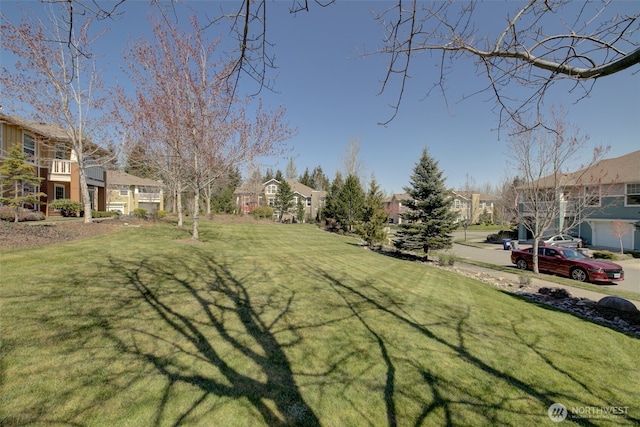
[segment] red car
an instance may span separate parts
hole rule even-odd
[[[588,257],[574,249],[561,247],[538,247],[538,264],[539,270],[569,277],[580,282],[588,281],[593,282],[611,282],[624,280],[624,271],[620,265],[607,261],[593,259]],[[511,262],[519,268],[524,270],[533,268],[533,247],[528,249],[514,250],[511,253]]]

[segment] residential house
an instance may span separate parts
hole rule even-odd
[[[492,196],[475,193],[467,194],[466,192],[450,190],[453,203],[451,210],[456,213],[456,222],[462,222],[469,219],[471,223],[478,223],[483,214],[488,215],[491,221],[493,220],[493,214],[494,200]],[[384,200],[385,207],[391,224],[401,224],[403,221],[402,214],[407,211],[407,202],[412,198],[406,193],[394,194]]]
[[[451,194],[453,199],[453,205],[452,209],[456,214],[456,222],[462,222],[466,221],[470,224],[477,224],[481,222],[493,222],[493,216],[495,197],[491,195],[466,191],[451,190]]]
[[[408,201],[412,199],[406,192],[401,194],[394,194],[389,197],[385,198],[383,201],[388,218],[389,224],[401,224],[403,221],[402,214],[404,214],[408,209],[406,205],[407,200]]]
[[[616,235],[615,230],[619,225],[622,230],[622,245],[627,250],[640,250],[640,150],[619,157],[603,160],[588,168],[561,177],[561,183],[558,212],[563,212],[555,220],[554,229],[549,232],[568,232],[583,238],[592,246],[614,248],[620,249],[620,239]],[[590,198],[587,203],[572,203],[569,194],[580,194],[585,198]],[[519,229],[519,239],[524,240],[532,237],[521,223]],[[526,203],[519,202],[520,215],[527,216]],[[572,222],[575,217],[579,225],[567,231],[564,225]],[[542,187],[554,177],[544,177],[540,181]]]
[[[28,121],[16,116],[12,116],[0,113],[0,161],[7,158],[9,152],[14,144],[20,144],[27,155],[29,164],[33,166],[38,177],[42,179],[40,188],[25,189],[25,191],[45,193],[47,196],[41,199],[44,204],[24,207],[43,212],[47,216],[55,216],[60,214],[49,208],[50,203],[58,199],[70,199],[78,202],[82,202],[78,164],[76,159],[72,152],[67,132],[62,128],[50,124]],[[94,166],[86,169],[87,175],[87,182],[92,210],[106,210],[106,177],[105,170],[99,166]]]
[[[146,209],[147,213],[154,213],[164,210],[164,186],[161,182],[132,175],[122,171],[114,170],[108,170],[107,173],[107,210],[118,212],[125,215],[133,215],[136,208],[142,208]]]
[[[251,185],[246,184],[238,188],[234,193],[236,197],[236,207],[238,211],[244,214],[250,214],[257,206],[273,206],[277,192],[281,183],[277,179],[272,179],[260,185],[258,188],[251,188]],[[294,206],[301,201],[305,209],[305,214],[306,218],[316,219],[319,214],[321,209],[324,205],[326,196],[326,192],[313,189],[294,180],[290,179],[286,181],[292,189],[294,201]],[[275,211],[275,216],[279,213]]]

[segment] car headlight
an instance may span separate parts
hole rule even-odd
[[[588,270],[592,272],[594,272],[603,273],[603,269],[598,267],[589,267]]]

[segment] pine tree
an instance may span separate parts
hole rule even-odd
[[[42,204],[39,199],[47,194],[40,192],[30,193],[27,188],[39,185],[43,179],[36,176],[34,167],[27,163],[27,155],[23,152],[21,144],[14,144],[11,149],[9,154],[9,158],[5,160],[0,168],[0,176],[4,177],[1,181],[0,192],[0,202],[14,208],[14,221],[19,223],[19,211],[21,206],[26,203],[31,204]]]
[[[325,201],[325,206],[323,207],[321,217],[326,220],[333,220],[337,221],[338,215],[338,197],[344,183],[342,176],[340,172],[336,172],[334,179],[328,189],[327,195]]]
[[[357,226],[357,231],[370,246],[382,242],[387,238],[387,234],[384,229],[387,225],[388,217],[383,204],[384,197],[375,179],[376,178],[372,178],[369,184],[369,188],[366,195],[364,203],[363,216],[362,224]]]
[[[317,165],[314,169],[311,175],[311,179],[312,185],[308,185],[318,191],[326,191],[330,188],[330,184],[329,180],[322,170],[321,166]]]
[[[425,148],[419,161],[416,165],[411,176],[411,186],[403,188],[412,199],[406,203],[409,209],[403,216],[405,223],[401,224],[397,239],[394,243],[397,248],[404,250],[422,250],[427,256],[430,249],[439,249],[451,247],[451,232],[456,229],[455,216],[451,209],[453,201],[450,197],[437,162],[429,156]]]
[[[302,198],[299,198],[296,205],[296,222],[300,223],[304,223],[305,221],[305,208],[304,204],[301,199]]]
[[[302,184],[311,188],[314,188],[314,183],[311,178],[308,167],[307,167],[302,175],[299,177],[298,182]]]
[[[361,221],[364,213],[364,203],[365,195],[358,177],[350,174],[347,178],[338,196],[338,215],[337,220],[350,231],[353,231],[353,227]]]
[[[293,193],[291,188],[289,184],[284,180],[280,184],[276,193],[274,201],[274,206],[275,210],[279,212],[279,218],[281,222],[284,215],[289,213],[290,210],[293,206]]]

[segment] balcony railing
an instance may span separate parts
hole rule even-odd
[[[71,182],[71,161],[65,160],[56,159],[51,161],[48,177],[49,181],[62,182]]]
[[[104,182],[104,172],[105,172],[104,168],[97,166],[92,166],[87,168],[86,169],[86,174],[87,180],[91,180],[95,181]]]
[[[138,200],[139,202],[154,203],[159,203],[161,200],[161,193],[139,193],[138,196]]]

